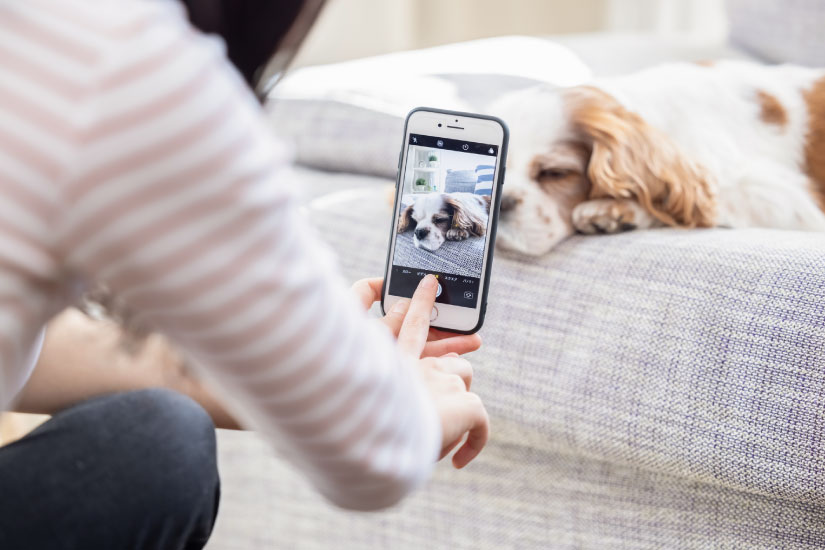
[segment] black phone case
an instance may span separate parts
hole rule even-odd
[[[495,200],[491,207],[490,215],[493,216],[488,236],[489,240],[488,254],[484,272],[485,276],[482,287],[481,306],[477,325],[471,329],[465,331],[433,325],[433,328],[460,334],[472,334],[478,332],[482,327],[486,313],[490,278],[491,278],[501,194],[506,170],[506,159],[509,141],[509,129],[504,121],[496,117],[471,113],[423,107],[417,107],[409,112],[404,123],[402,150],[399,154],[399,162],[396,180],[396,199],[393,203],[393,214],[387,252],[381,296],[381,307],[382,313],[386,314],[384,306],[384,298],[386,291],[387,277],[391,264],[392,239],[395,232],[398,212],[396,206],[398,194],[401,190],[401,162],[406,144],[407,127],[410,118],[415,112],[423,111],[455,116],[460,116],[494,121],[502,127],[503,133],[503,139],[500,149],[501,154],[499,160],[501,168],[496,184]]]

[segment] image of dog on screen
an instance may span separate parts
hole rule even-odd
[[[435,252],[447,241],[461,241],[474,237],[484,237],[490,208],[490,196],[484,196],[466,192],[432,193],[416,197],[413,203],[405,207],[399,217],[398,232],[403,233],[409,231],[413,231],[413,242],[415,247]]]

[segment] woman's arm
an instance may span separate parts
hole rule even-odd
[[[217,428],[232,429],[243,429],[217,396],[186,367],[182,356],[166,338],[155,332],[135,344],[130,342],[119,325],[111,321],[94,319],[74,308],[70,308],[53,318],[47,328],[43,347],[32,375],[18,397],[14,410],[18,412],[37,414],[53,414],[85,400],[104,394],[154,387],[164,387],[188,396],[200,404],[212,418]],[[461,354],[477,350],[481,342],[477,335],[460,336],[431,329],[429,341],[424,350],[426,356],[441,356],[450,353]],[[352,288],[366,310],[380,298],[382,278],[359,280]],[[383,321],[397,337],[404,316],[392,312]]]
[[[15,409],[18,413],[53,414],[84,400],[104,394],[153,387],[165,387],[186,395],[197,402],[209,413],[217,428],[240,429],[240,425],[213,394],[185,368],[183,360],[166,338],[156,333],[150,335],[134,349],[124,346],[124,336],[119,326],[113,322],[93,319],[75,309],[68,309],[49,322],[42,350],[33,374],[20,394]]]
[[[113,29],[80,121],[78,148],[72,156],[73,168],[61,186],[64,217],[57,222],[56,254],[63,260],[65,270],[83,281],[100,281],[137,312],[144,324],[161,329],[187,353],[187,362],[217,383],[244,424],[255,428],[283,451],[331,501],[348,508],[371,509],[392,505],[427,478],[437,457],[469,431],[469,436],[455,463],[460,466],[474,456],[486,441],[487,424],[482,405],[456,374],[445,377],[451,382],[428,381],[435,368],[418,373],[437,284],[428,282],[428,308],[418,307],[403,320],[415,345],[398,346],[388,329],[370,321],[344,284],[332,255],[301,216],[290,186],[295,184],[283,146],[273,140],[258,105],[215,42],[195,34],[169,1],[112,6],[124,19],[123,29]]]

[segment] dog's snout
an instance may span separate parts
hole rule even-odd
[[[504,194],[501,199],[500,206],[500,210],[503,212],[508,212],[514,210],[518,205],[522,199],[512,194]]]
[[[415,231],[415,236],[420,240],[425,238],[429,233],[429,228],[417,228]]]

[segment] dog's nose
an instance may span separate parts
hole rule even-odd
[[[429,233],[429,229],[427,228],[419,228],[415,230],[415,236],[420,240],[425,238]]]
[[[522,199],[512,194],[503,194],[500,203],[500,208],[501,212],[508,212],[514,210],[517,206],[522,200]]]

